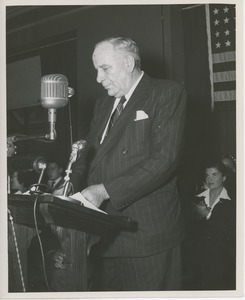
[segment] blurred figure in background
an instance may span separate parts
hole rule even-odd
[[[236,214],[235,201],[230,198],[224,185],[227,177],[226,174],[227,169],[222,162],[214,162],[207,165],[205,169],[205,180],[207,189],[196,196],[193,203],[193,210],[195,218],[193,222],[193,228],[195,228],[195,232],[191,246],[189,249],[189,254],[192,262],[193,274],[193,289],[204,290],[232,290],[236,288],[235,284],[236,256]]]
[[[38,182],[39,175],[34,171],[32,170],[15,170],[12,172],[11,179],[11,193],[20,194],[27,192],[32,184],[34,184]]]
[[[63,165],[60,161],[53,159],[52,159],[48,162],[46,174],[48,180],[47,182],[48,186],[52,189],[48,192],[50,192],[54,195],[59,196],[63,196],[65,188],[64,169]],[[69,186],[67,190],[67,196],[72,195],[73,191],[71,184],[69,182]]]
[[[64,182],[63,175],[63,167],[61,163],[56,160],[51,160],[48,162],[47,169],[47,174],[48,182],[47,182],[50,187],[54,189],[58,189],[63,186]]]
[[[65,281],[64,272],[66,268],[66,259],[60,243],[58,237],[51,231],[50,227],[44,227],[39,235],[41,237],[39,242],[37,235],[32,238],[27,254],[28,281],[28,287],[29,291],[34,292],[56,291],[60,291],[61,287],[65,285]],[[42,251],[40,246],[40,242],[41,240],[42,245]],[[43,265],[45,262],[45,272]],[[42,256],[42,252],[43,250],[43,258]]]

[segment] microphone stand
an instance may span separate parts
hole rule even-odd
[[[39,163],[39,166],[38,166],[41,171],[38,181],[37,186],[35,191],[37,192],[39,191],[39,187],[41,183],[44,173],[45,169],[46,169],[47,165],[46,163]]]
[[[43,135],[39,135],[21,136],[15,135],[17,136],[11,136],[7,138],[9,142],[15,143],[16,142],[30,140],[38,139],[36,140],[43,139],[50,141],[50,142],[54,140],[55,139],[56,139],[56,134],[55,130],[53,130],[55,138],[54,139],[52,139],[50,138],[50,134]]]
[[[75,143],[72,147],[72,151],[70,156],[69,161],[67,168],[66,172],[65,170],[66,176],[64,178],[65,182],[64,187],[63,196],[67,196],[68,189],[70,181],[70,175],[72,172],[71,168],[73,163],[76,161],[79,148]]]

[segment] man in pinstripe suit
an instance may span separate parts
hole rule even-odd
[[[108,93],[97,100],[95,107],[90,132],[87,138],[89,152],[88,187],[81,192],[84,197],[98,207],[102,208],[112,215],[128,216],[137,221],[138,225],[136,231],[123,231],[99,247],[97,252],[100,257],[94,288],[96,290],[176,290],[181,289],[181,261],[180,244],[183,236],[182,229],[180,206],[176,184],[176,170],[182,147],[185,116],[185,92],[182,84],[166,80],[159,80],[151,78],[141,70],[139,51],[137,46],[133,40],[119,37],[106,39],[95,46],[92,59],[97,73],[97,82],[101,84]],[[112,113],[123,95],[126,99],[122,112],[107,135],[107,126]],[[79,172],[79,167],[74,172]]]

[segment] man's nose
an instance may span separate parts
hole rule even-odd
[[[96,79],[98,83],[101,83],[105,77],[104,74],[103,70],[98,69],[97,74],[97,78]]]

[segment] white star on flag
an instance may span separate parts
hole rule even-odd
[[[230,8],[226,7],[222,10],[224,10],[224,13],[228,13],[229,9]]]
[[[224,20],[225,25],[226,24],[229,23],[229,18],[226,17]]]
[[[228,39],[225,43],[227,47],[231,45],[231,43]]]
[[[216,19],[214,22],[215,26],[219,25],[219,21]]]
[[[215,14],[218,14],[219,12],[219,11],[216,7],[214,11],[213,9],[213,13]]]

